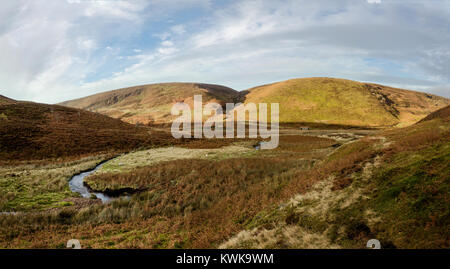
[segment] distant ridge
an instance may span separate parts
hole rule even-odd
[[[223,86],[210,84],[196,83],[161,83],[159,84],[152,84],[120,89],[101,93],[78,99],[60,103],[60,105],[88,110],[97,112],[132,123],[165,122],[170,122],[174,117],[170,115],[171,106],[177,102],[184,102],[193,106],[193,96],[199,94],[203,96],[203,103],[212,102],[216,102],[222,105],[228,102],[232,102],[238,92],[230,88]]]
[[[450,104],[450,99],[430,94],[402,89],[371,83],[365,83],[343,79],[318,77],[310,78],[293,79],[255,87],[239,92],[227,87],[218,85],[195,83],[166,83],[145,85],[126,88],[105,92],[82,98],[61,103],[61,105],[97,112],[132,123],[169,123],[176,117],[170,114],[170,109],[174,103],[182,101],[192,105],[194,94],[202,94],[204,104],[210,102],[216,102],[223,105],[227,102],[280,103],[280,122],[289,123],[300,123],[344,125],[371,127],[401,127],[413,124],[435,111]]]

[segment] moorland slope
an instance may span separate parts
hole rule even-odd
[[[204,147],[205,140],[197,140],[202,149],[167,147],[132,152],[105,163],[101,172],[92,175],[84,181],[92,188],[101,191],[119,191],[130,188],[139,192],[126,199],[121,199],[105,204],[93,199],[78,198],[68,189],[67,180],[73,174],[93,166],[105,157],[89,159],[81,163],[59,165],[54,168],[23,166],[0,170],[0,192],[7,194],[0,197],[0,211],[36,211],[32,214],[0,215],[0,248],[64,248],[68,238],[82,238],[83,248],[331,248],[365,248],[368,239],[380,239],[383,248],[449,248],[449,241],[449,196],[449,152],[450,148],[449,117],[437,110],[428,120],[407,127],[384,130],[311,130],[306,132],[297,130],[297,134],[280,135],[280,147],[274,150],[254,150],[255,141],[243,141],[212,150]]]
[[[184,102],[192,106],[194,95],[202,95],[204,104],[211,102],[215,102],[223,105],[228,102],[232,102],[238,92],[230,88],[218,85],[194,83],[161,83],[157,84],[145,85],[121,89],[105,92],[82,98],[61,103],[61,105],[71,107],[97,112],[132,123],[140,122],[145,124],[151,122],[161,123],[162,122],[168,122],[175,118],[170,113],[172,105],[178,102]]]
[[[0,102],[0,162],[11,162],[25,160],[36,160],[79,156],[94,153],[121,151],[160,143],[164,139],[163,134],[154,132],[150,133],[146,128],[132,125],[100,114],[62,106],[16,101],[4,97],[5,102]]]
[[[342,146],[314,168],[313,173],[308,173],[291,184],[292,198],[284,203],[262,211],[251,220],[247,220],[247,228],[222,244],[222,248],[364,248],[367,241],[372,238],[379,239],[383,248],[450,248],[449,226],[450,204],[446,202],[449,198],[450,190],[449,178],[450,168],[450,118],[447,108],[431,114],[426,120],[404,128],[386,130]],[[317,183],[307,192],[297,192],[302,181],[314,179]]]
[[[446,106],[446,107],[440,109],[430,114],[421,120],[419,123],[422,122],[432,120],[438,118],[445,120],[449,120],[450,118],[450,106]]]
[[[206,84],[190,83],[164,83],[139,86],[115,90],[61,103],[60,105],[94,111],[132,123],[167,123],[172,121],[175,117],[170,114],[171,107],[174,103],[182,101],[192,106],[194,94],[202,94],[204,103],[216,102],[222,105],[228,102],[280,103],[280,122],[285,123],[334,124],[352,126],[375,127],[402,127],[414,124],[429,114],[450,104],[450,99],[430,94],[394,88],[381,85],[334,78],[304,78],[289,80],[256,87],[240,92],[223,86]]]
[[[249,89],[244,102],[261,103],[259,102],[271,103],[276,102],[280,103],[280,122],[303,122],[377,127],[388,126],[396,126],[400,127],[410,125],[420,120],[432,112],[450,104],[450,99],[430,94],[394,88],[386,86],[341,79],[329,78],[305,78],[301,79],[293,79]]]

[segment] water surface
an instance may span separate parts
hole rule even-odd
[[[79,193],[85,198],[89,198],[93,195],[102,200],[103,203],[109,202],[114,197],[111,197],[103,193],[99,192],[93,192],[88,189],[84,184],[84,178],[98,170],[102,167],[104,163],[101,163],[91,170],[75,175],[69,180],[69,186],[71,191]]]

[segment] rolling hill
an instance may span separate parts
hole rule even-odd
[[[17,101],[2,96],[0,104],[0,162],[13,162],[27,160],[36,160],[72,157],[95,153],[123,151],[159,143],[166,138],[163,134],[154,132],[150,135],[148,129],[136,126],[96,113],[60,106]]]
[[[280,122],[303,122],[365,126],[396,126],[400,127],[410,125],[420,120],[432,112],[450,104],[450,99],[445,98],[425,93],[393,88],[376,84],[364,83],[349,80],[330,78],[305,78],[303,79],[294,79],[253,88],[249,89],[245,99],[246,103],[251,102],[258,103],[263,102],[267,103],[276,102],[280,103]]]
[[[34,214],[0,215],[0,248],[64,248],[68,238],[82,238],[85,248],[365,248],[368,240],[376,237],[384,248],[449,248],[449,241],[449,186],[449,158],[450,142],[448,106],[435,111],[418,122],[407,127],[376,130],[311,130],[308,136],[296,129],[300,135],[291,133],[281,134],[279,149],[268,151],[253,149],[254,141],[241,141],[223,148],[209,148],[203,140],[196,140],[203,147],[165,147],[167,140],[154,134],[154,128],[133,125],[96,113],[60,106],[10,100],[0,106],[0,165],[7,163],[0,176],[0,211],[29,212]],[[139,150],[121,156],[103,166],[104,171],[85,179],[86,184],[95,190],[113,193],[128,190],[139,191],[128,199],[102,204],[98,201],[76,197],[67,187],[67,178],[98,163],[95,158],[72,164],[58,161],[67,157],[140,148],[155,144],[163,147],[149,150]],[[10,167],[7,160],[32,160],[44,158],[54,158],[42,166],[34,163]],[[389,94],[420,94],[392,90]],[[252,88],[247,98],[256,90]]]
[[[175,102],[184,101],[192,106],[194,94],[203,94],[203,103],[216,102],[222,105],[228,102],[280,103],[280,122],[291,123],[330,124],[360,126],[368,127],[407,126],[417,122],[432,112],[450,104],[450,99],[430,94],[394,88],[381,85],[334,78],[303,78],[289,80],[256,87],[240,92],[223,86],[206,84],[190,83],[170,83],[154,84],[121,89],[97,94],[79,99],[59,103],[64,106],[89,110],[97,112],[132,123],[165,123],[170,122],[175,118],[169,114],[171,107]]]
[[[222,105],[228,102],[232,102],[238,92],[230,88],[218,85],[191,83],[162,83],[160,84],[155,84],[132,87],[105,92],[82,98],[61,103],[60,105],[93,111],[97,112],[132,123],[143,123],[154,122],[158,123],[169,122],[174,118],[170,112],[172,105],[178,102],[184,102],[192,106],[193,104],[193,96],[200,93],[203,97],[203,103],[216,102]]]

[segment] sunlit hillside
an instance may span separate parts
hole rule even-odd
[[[169,122],[175,118],[171,113],[172,105],[178,102],[184,102],[192,106],[194,95],[202,95],[204,104],[211,102],[215,102],[223,105],[228,102],[233,102],[233,99],[237,92],[230,88],[222,86],[216,85],[193,83],[163,83],[159,84],[155,84],[139,86],[101,93],[83,98],[64,102],[61,105],[83,109],[97,112],[132,123],[147,123],[151,122],[160,123]]]
[[[450,104],[449,99],[429,94],[393,88],[385,86],[341,79],[327,78],[306,78],[302,79],[294,79],[263,86],[252,88],[246,96],[245,102],[261,103],[259,102],[271,103],[275,102],[280,103],[280,122],[304,122],[366,126],[406,126],[414,123],[436,110]]]

